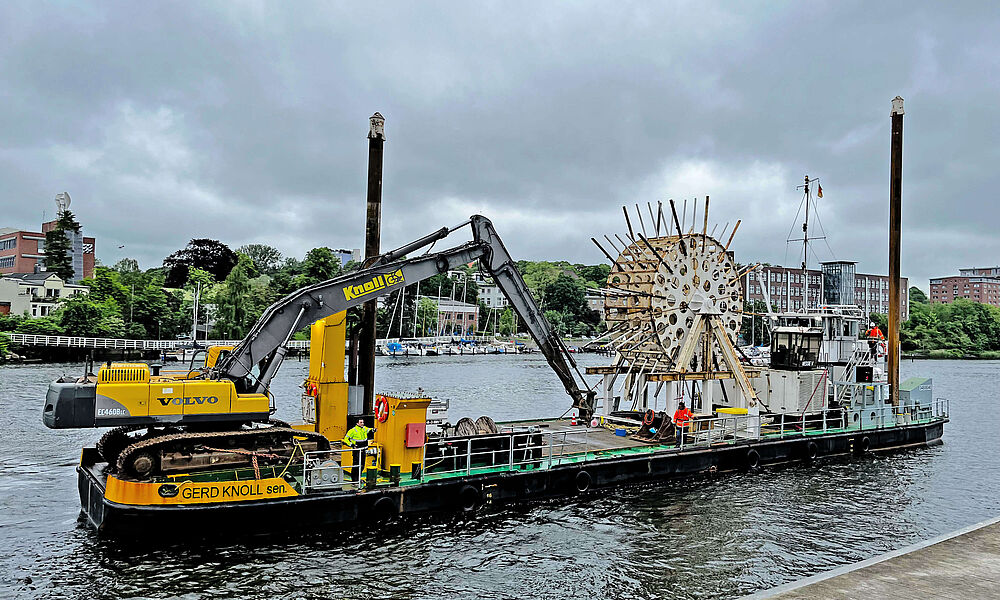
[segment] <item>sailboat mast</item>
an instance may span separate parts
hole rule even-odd
[[[808,175],[804,175],[804,182],[805,204],[805,217],[802,228],[803,232],[803,259],[802,263],[803,283],[803,308],[808,310],[809,296],[809,280],[807,267],[808,257],[808,226],[810,202],[810,190],[809,185],[810,181]]]
[[[197,346],[197,334],[198,314],[200,291],[201,286],[199,281],[196,285],[193,302],[193,322],[192,341],[193,345]]]

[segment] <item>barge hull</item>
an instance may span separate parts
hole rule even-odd
[[[165,506],[134,506],[107,501],[102,477],[94,468],[81,465],[78,470],[81,507],[87,522],[102,534],[111,535],[139,531],[153,523],[159,530],[198,531],[201,524],[211,524],[210,530],[232,529],[265,531],[280,525],[280,531],[287,531],[385,521],[402,516],[432,513],[471,513],[485,505],[500,505],[549,497],[574,495],[596,489],[712,473],[751,470],[762,466],[811,461],[817,458],[940,444],[946,418],[928,423],[870,430],[824,434],[684,449],[665,449],[661,451],[554,466],[548,469],[475,474],[349,494],[323,493],[273,500]]]

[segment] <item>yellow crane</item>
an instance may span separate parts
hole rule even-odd
[[[116,472],[141,480],[160,473],[183,472],[220,466],[246,464],[251,457],[265,456],[277,461],[288,460],[298,445],[305,450],[329,450],[331,441],[343,437],[347,424],[348,387],[344,379],[345,311],[364,302],[475,260],[496,282],[510,302],[585,419],[589,417],[595,406],[595,392],[586,386],[574,360],[542,314],[488,218],[476,215],[454,227],[446,227],[383,255],[359,269],[330,280],[299,289],[267,308],[246,337],[236,347],[210,347],[205,368],[177,375],[156,374],[146,363],[108,363],[94,376],[56,380],[49,385],[42,420],[50,428],[114,427],[97,444],[101,455]],[[295,332],[313,323],[308,390],[315,390],[315,423],[292,426],[271,419],[274,409],[270,383],[288,351],[288,343]],[[452,248],[407,259],[407,255],[433,244],[468,224],[474,239]]]

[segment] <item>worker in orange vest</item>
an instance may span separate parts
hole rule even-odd
[[[684,402],[679,402],[678,407],[673,416],[673,422],[675,426],[676,438],[676,445],[680,447],[683,437],[683,432],[693,415],[691,411],[687,409]]]
[[[885,339],[879,327],[872,321],[870,329],[867,332],[870,354],[873,359],[877,358],[877,350],[879,342]]]

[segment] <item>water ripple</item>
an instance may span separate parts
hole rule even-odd
[[[903,373],[934,376],[936,395],[952,398],[952,418],[942,446],[859,459],[827,459],[815,467],[793,466],[685,481],[636,485],[575,498],[511,506],[469,518],[449,517],[421,518],[380,528],[289,535],[276,522],[275,535],[171,544],[172,531],[141,531],[125,544],[98,540],[80,521],[74,466],[81,446],[96,441],[97,431],[46,431],[39,421],[40,404],[49,378],[81,370],[79,365],[0,366],[0,410],[8,419],[0,441],[0,597],[29,598],[332,598],[544,598],[557,597],[678,598],[732,598],[862,559],[1000,514],[1000,462],[994,434],[1000,427],[994,400],[1000,391],[995,375],[1000,362],[904,362]],[[452,399],[452,418],[487,414],[499,419],[561,414],[567,397],[540,356],[388,359],[380,362],[379,389],[413,392],[421,386],[428,394]],[[278,398],[296,399],[307,363],[289,361],[273,385]],[[279,402],[279,418],[296,419],[297,402]],[[585,366],[599,359],[582,355]]]

